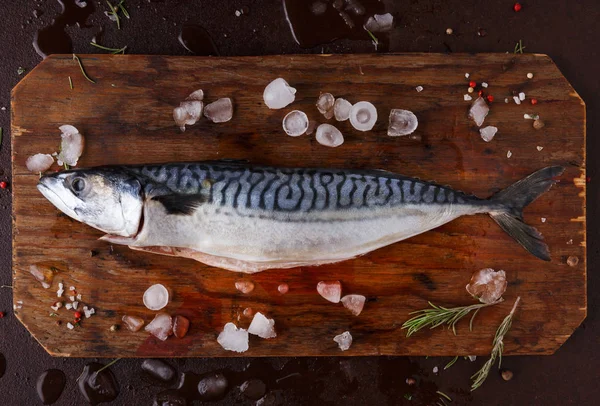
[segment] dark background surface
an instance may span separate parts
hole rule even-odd
[[[598,308],[600,282],[595,265],[599,259],[598,192],[598,165],[594,158],[600,146],[595,137],[600,121],[598,62],[600,4],[597,0],[571,1],[552,0],[524,1],[522,10],[515,14],[512,1],[407,0],[402,2],[386,2],[385,9],[396,16],[396,27],[387,37],[390,46],[379,47],[394,52],[512,52],[517,41],[522,38],[526,52],[547,53],[553,60],[587,104],[588,166],[588,318],[554,356],[506,357],[502,365],[514,372],[514,379],[505,383],[495,368],[481,389],[469,394],[470,376],[485,362],[481,358],[472,363],[462,359],[445,372],[442,368],[451,358],[402,357],[266,359],[176,359],[167,361],[180,372],[191,371],[198,373],[223,369],[226,375],[246,370],[247,377],[254,374],[267,382],[272,404],[436,404],[438,390],[450,395],[456,404],[518,405],[597,404],[600,397],[598,378],[600,324]],[[96,51],[88,42],[103,28],[100,44],[113,47],[128,46],[127,53],[182,55],[190,54],[177,40],[184,22],[200,24],[208,31],[221,55],[253,55],[291,53],[338,53],[375,52],[369,40],[339,40],[307,49],[301,48],[293,39],[280,1],[225,0],[221,1],[172,1],[128,0],[127,5],[132,18],[124,21],[121,31],[103,14],[108,8],[104,2],[92,2],[95,10],[87,19],[87,27],[70,26],[65,29],[76,53],[92,53]],[[48,368],[59,368],[67,375],[67,385],[57,405],[86,405],[75,383],[85,364],[94,360],[50,358],[12,314],[12,296],[10,288],[0,288],[0,311],[7,313],[0,321],[0,352],[6,358],[6,370],[3,376],[0,364],[0,401],[7,405],[41,405],[35,390],[37,377]],[[62,8],[57,0],[23,1],[0,0],[0,108],[0,125],[4,130],[4,139],[0,147],[0,180],[10,181],[10,90],[22,77],[17,72],[19,66],[31,71],[41,59],[32,46],[35,32],[50,25]],[[113,405],[150,405],[162,387],[141,374],[141,360],[121,360],[111,368],[119,383],[120,393]],[[0,190],[0,285],[11,285],[11,203],[9,190]],[[231,387],[226,397],[215,404],[255,404],[240,395],[237,387]],[[406,386],[405,379],[412,376],[418,379],[415,387]],[[243,8],[245,13],[236,18],[235,11]],[[444,33],[449,26],[454,30],[453,36]],[[431,372],[434,366],[441,368],[438,374]],[[412,402],[403,397],[412,393]],[[274,382],[292,373],[290,378]]]

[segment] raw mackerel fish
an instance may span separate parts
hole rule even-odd
[[[60,210],[74,219],[107,233],[102,239],[115,244],[124,244],[133,249],[161,254],[191,258],[209,265],[234,271],[252,273],[270,269],[326,264],[346,260],[433,229],[464,215],[489,214],[499,226],[532,254],[544,260],[550,260],[549,251],[540,233],[522,221],[522,209],[551,187],[564,169],[556,166],[542,169],[484,200],[444,186],[384,171],[262,167],[249,165],[239,160],[135,166],[110,166],[65,171],[43,176],[38,185],[39,191]]]

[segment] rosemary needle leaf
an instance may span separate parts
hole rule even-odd
[[[452,402],[452,400],[449,396],[444,393],[440,391],[436,391],[436,393],[445,398],[449,401]]]
[[[76,60],[79,65],[80,68],[83,75],[86,79],[92,83],[96,83],[95,81],[88,76],[79,57],[77,55],[73,54],[73,59]]]
[[[73,84],[72,80],[70,76],[68,76],[69,83],[71,91],[74,87],[73,86]]]
[[[492,367],[497,359],[499,360],[499,366],[500,368],[504,346],[504,338],[510,329],[512,324],[512,318],[520,301],[520,297],[517,298],[510,313],[506,316],[498,328],[494,336],[490,358],[483,366],[483,367],[472,376],[473,382],[470,390],[473,391],[481,386],[486,379]]]
[[[95,372],[97,374],[113,365],[120,360],[121,360],[121,358],[117,358],[115,359],[109,363],[105,365],[101,368]]]
[[[457,362],[458,358],[458,356],[456,356],[444,367],[444,371],[445,370],[449,368]]]

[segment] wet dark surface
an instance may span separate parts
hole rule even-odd
[[[119,394],[119,386],[115,376],[109,368],[103,369],[104,365],[99,363],[94,362],[85,365],[81,374],[77,379],[78,386],[81,394],[86,401],[90,404],[95,405],[115,400]]]
[[[43,404],[48,405],[55,403],[61,395],[64,389],[66,382],[66,377],[63,371],[56,369],[50,369],[43,372],[38,378],[36,388],[39,398]]]
[[[588,206],[589,300],[588,319],[554,356],[504,357],[502,366],[514,372],[512,380],[505,382],[495,369],[483,386],[471,395],[469,378],[486,360],[471,362],[461,359],[447,371],[442,370],[451,358],[404,357],[245,359],[179,359],[165,360],[180,374],[185,372],[188,377],[184,392],[177,389],[177,379],[171,384],[149,379],[140,366],[144,360],[122,360],[99,374],[102,379],[92,383],[110,397],[112,373],[120,389],[113,405],[151,405],[162,392],[161,399],[171,399],[171,403],[159,401],[154,404],[184,404],[186,398],[199,398],[198,382],[209,374],[222,373],[228,382],[222,398],[209,404],[255,404],[239,388],[247,380],[258,379],[264,382],[266,393],[259,402],[263,404],[378,405],[417,405],[436,404],[442,391],[454,400],[453,405],[597,405],[600,394],[598,366],[600,278],[595,265],[599,260],[598,165],[594,158],[600,147],[597,135],[600,119],[598,67],[600,60],[598,56],[600,5],[596,0],[569,2],[558,0],[524,1],[520,13],[513,12],[513,1],[408,0],[401,2],[385,2],[383,9],[396,15],[396,27],[386,36],[391,52],[512,52],[516,42],[522,39],[526,52],[548,53],[587,104],[589,202]],[[119,48],[127,44],[129,53],[150,54],[192,55],[179,41],[185,23],[203,27],[214,44],[202,37],[191,49],[202,54],[207,49],[225,56],[302,53],[326,53],[375,52],[371,40],[338,40],[309,48],[302,48],[292,37],[281,1],[225,0],[219,2],[172,0],[166,1],[126,0],[131,19],[122,18],[120,31],[103,13],[109,9],[104,2],[89,1],[85,8],[77,10],[73,0],[65,0],[65,10],[71,10],[61,16],[62,5],[55,0],[25,1],[5,1],[0,7],[0,50],[0,108],[0,125],[5,131],[0,149],[0,180],[10,180],[10,90],[22,77],[16,71],[22,66],[28,73],[41,59],[33,45],[37,32],[41,50],[85,53],[98,51],[88,43],[102,30],[98,42],[105,46]],[[7,313],[0,321],[0,402],[7,405],[33,405],[41,403],[36,390],[37,378],[51,367],[65,372],[66,386],[56,405],[86,405],[76,380],[92,359],[63,359],[50,357],[12,314],[12,293],[10,288],[0,288],[0,312]],[[0,191],[0,285],[11,285],[11,214],[10,189]],[[321,31],[318,20],[311,17],[305,23],[315,34],[306,40],[327,42],[333,37],[354,36]],[[447,28],[453,28],[452,36],[445,33]],[[439,369],[438,375],[431,372],[436,365]]]

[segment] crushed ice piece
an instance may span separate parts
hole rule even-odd
[[[464,100],[467,101],[471,101],[472,99],[472,98],[469,94],[465,94],[464,96]]]
[[[547,219],[548,218],[542,217],[541,220],[542,223],[545,223]]]
[[[336,98],[334,105],[334,116],[337,121],[345,121],[349,119],[350,114],[352,107],[351,103],[345,99],[341,98]]]
[[[179,107],[176,107],[173,111],[173,117],[175,122],[180,128],[182,132],[185,131],[185,125],[192,125],[196,123],[202,114],[203,106],[203,102],[196,100],[186,100],[188,101],[181,102]]]
[[[509,150],[507,153],[507,158],[511,158],[512,154],[513,153]]]
[[[513,96],[513,99],[516,104],[519,105],[521,104],[521,101],[518,96]]]
[[[163,308],[168,305],[169,299],[169,293],[167,289],[164,285],[160,284],[154,284],[145,291],[143,295],[143,302],[146,307],[150,310],[157,311]]]
[[[542,151],[544,147],[542,146],[538,146],[535,148],[539,151]]]
[[[203,112],[204,116],[214,123],[222,123],[231,120],[233,113],[233,106],[231,98],[221,98],[213,102],[206,105]]]
[[[248,350],[249,346],[248,342],[249,338],[248,331],[242,328],[238,328],[234,323],[228,322],[230,323],[225,324],[223,331],[218,335],[217,342],[226,350],[238,352],[244,352]]]
[[[303,112],[299,110],[293,110],[286,115],[283,120],[282,123],[283,128],[287,135],[295,137],[304,134],[307,130],[309,126],[309,121],[307,115]]]
[[[571,239],[567,241],[566,244],[568,245],[572,245],[573,243],[573,239]]]
[[[439,370],[438,366],[434,366],[432,371],[433,371],[434,374],[436,374],[440,371]]]
[[[527,73],[526,77],[529,79],[532,79],[534,77],[533,73],[529,72],[531,73]]]
[[[470,74],[469,73],[465,73],[465,78],[467,78],[467,80],[470,76]]]
[[[340,350],[345,351],[349,349],[351,347],[352,343],[352,337],[349,331],[346,331],[339,335],[336,335],[333,339],[338,345],[340,349]]]
[[[320,295],[327,300],[333,303],[340,303],[341,293],[342,289],[340,281],[336,281],[330,282],[320,281],[317,285],[317,290]]]
[[[254,290],[254,283],[250,281],[235,281],[235,286],[237,290],[244,294],[248,294]]]
[[[54,162],[54,158],[49,154],[44,154],[38,153],[27,158],[26,163],[26,168],[31,172],[37,173],[46,171],[51,167]]]
[[[423,86],[419,86],[421,85],[418,86],[415,88],[417,92],[422,92],[424,90]]]
[[[267,85],[263,93],[263,99],[268,108],[273,109],[280,109],[292,103],[295,99],[296,89],[292,87],[282,78],[277,78]]]
[[[389,12],[385,14],[376,14],[373,16],[368,18],[366,24],[365,22],[364,28],[372,32],[385,32],[390,31],[393,27],[393,16]]]
[[[57,157],[57,161],[60,166],[64,164],[71,166],[76,166],[81,155],[82,155],[84,146],[84,138],[74,126],[70,125],[63,125],[59,127],[61,134],[61,141],[60,152]]]
[[[484,82],[482,82],[481,85],[483,88],[488,88],[488,83]]]
[[[482,97],[478,97],[473,103],[469,111],[469,116],[476,124],[479,128],[482,125],[485,119],[489,112],[489,107],[485,101]]]
[[[310,120],[306,132],[307,135],[311,135],[315,130],[317,126],[317,122],[315,121]]]
[[[334,114],[334,108],[335,100],[334,96],[330,93],[321,93],[316,103],[316,106],[319,112],[324,115],[326,119],[331,119]]]
[[[261,312],[257,312],[254,316],[250,325],[248,329],[248,333],[267,339],[277,337],[274,326],[275,322],[273,319],[267,319]]]
[[[524,101],[525,99],[525,94],[524,92],[520,92],[518,95],[520,101]]]
[[[466,286],[466,291],[481,302],[488,304],[496,302],[500,299],[506,290],[507,284],[506,275],[503,270],[495,271],[490,268],[487,268],[476,271],[472,276],[470,282]]]
[[[198,89],[190,94],[186,99],[186,100],[201,101],[204,99],[204,93],[202,89]]]
[[[477,356],[472,355],[468,355],[470,356],[467,356],[470,362],[474,362],[476,360]]]
[[[316,140],[322,145],[330,147],[336,147],[344,143],[344,138],[341,132],[337,128],[332,125],[328,124],[322,124],[317,127],[316,136]]]
[[[350,121],[352,126],[356,129],[360,131],[367,131],[371,130],[374,126],[377,120],[377,111],[375,107],[372,103],[365,101],[361,101],[353,105],[350,114]]]
[[[166,313],[162,312],[157,314],[153,320],[145,327],[145,331],[150,333],[161,341],[165,341],[172,333],[172,320],[171,316]]]
[[[353,315],[358,316],[362,312],[366,300],[365,296],[357,294],[352,294],[344,296],[340,299],[345,308],[347,308]]]
[[[135,332],[139,331],[141,328],[145,323],[143,319],[139,317],[134,316],[124,315],[122,318],[122,320],[126,326],[130,331]],[[94,314],[89,311],[88,312],[85,317],[89,317],[87,314],[91,315]]]
[[[388,136],[403,136],[408,135],[414,132],[418,125],[418,120],[414,113],[410,111],[401,109],[392,109],[390,112],[388,128],[387,132]]]
[[[498,128],[494,126],[488,126],[480,129],[480,133],[481,137],[484,141],[489,142],[493,139],[496,134],[498,130]]]

